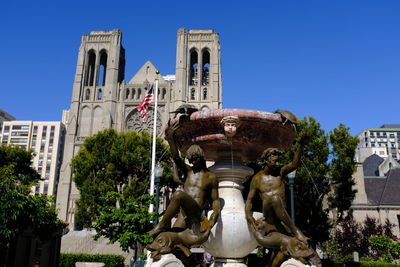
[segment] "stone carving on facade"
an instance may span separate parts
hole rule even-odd
[[[143,122],[142,117],[142,116],[136,109],[132,108],[131,107],[132,110],[126,118],[125,130],[130,131],[137,131],[135,132],[147,131],[152,134],[154,122],[154,112],[153,108],[149,108],[148,112]],[[156,128],[158,133],[162,132],[161,131],[162,124],[161,115],[164,111],[164,107],[159,107],[157,117],[157,124]]]

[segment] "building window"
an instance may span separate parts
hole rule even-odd
[[[193,88],[191,89],[190,98],[191,100],[195,100],[196,98],[195,99],[196,92],[195,88]]]
[[[85,96],[85,100],[89,100],[90,98],[90,89],[86,89]]]
[[[208,91],[207,93],[207,88],[204,88],[203,91],[203,100],[206,100],[208,96],[207,95]]]
[[[102,98],[102,89],[98,89],[97,100],[101,100]]]
[[[129,99],[130,91],[129,89],[126,89],[125,99]]]

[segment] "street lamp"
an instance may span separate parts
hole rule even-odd
[[[294,225],[295,223],[295,214],[294,197],[294,181],[296,173],[296,170],[295,170],[288,174],[289,189],[290,191],[290,196],[291,214],[291,218],[293,222]]]
[[[157,164],[155,168],[155,181],[154,179],[155,184],[156,194],[155,204],[155,208],[156,216],[155,223],[158,224],[159,218],[159,204],[160,186],[160,181],[163,174],[163,167],[159,164]]]

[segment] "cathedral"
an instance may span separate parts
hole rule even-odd
[[[162,76],[151,62],[147,61],[131,79],[125,79],[125,49],[122,43],[122,34],[120,30],[104,31],[94,31],[82,36],[78,57],[73,87],[71,104],[66,121],[67,126],[63,158],[60,174],[57,197],[57,204],[60,219],[70,222],[70,228],[74,229],[74,209],[75,202],[79,197],[79,192],[73,183],[70,165],[71,159],[76,154],[86,138],[95,134],[99,131],[112,127],[118,131],[138,131],[148,130],[150,133],[153,126],[153,110],[151,105],[144,122],[139,112],[135,109],[139,104],[155,81],[159,80],[158,94],[157,129],[158,135],[162,135],[163,128],[176,109],[183,104],[192,104],[200,110],[221,108],[222,102],[222,83],[221,78],[219,34],[209,29],[179,29],[177,36],[176,63],[176,74]]]

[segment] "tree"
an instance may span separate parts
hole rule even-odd
[[[7,252],[10,243],[15,242],[18,235],[26,230],[30,230],[44,240],[50,234],[60,233],[63,227],[62,223],[57,217],[54,201],[45,195],[30,195],[31,187],[39,181],[40,177],[36,171],[30,167],[32,156],[32,152],[19,148],[0,146],[0,254],[4,256]],[[0,264],[2,260],[0,256]]]
[[[296,171],[295,182],[295,217],[296,225],[315,243],[323,242],[329,238],[329,230],[331,226],[329,222],[328,213],[323,206],[323,202],[324,198],[329,191],[329,182],[328,175],[329,167],[328,163],[329,151],[328,138],[318,122],[312,116],[299,121],[297,138],[301,135],[302,131],[309,131],[310,137],[309,142],[305,145],[302,159],[302,163]],[[293,150],[288,153],[292,154]]]
[[[151,146],[151,136],[147,133],[126,132],[118,133],[111,128],[86,139],[78,153],[72,160],[73,177],[81,196],[77,203],[75,216],[77,224],[83,227],[95,227],[99,234],[109,238],[111,242],[119,241],[123,249],[136,248],[136,241],[143,244],[149,240],[145,233],[152,228],[151,218],[148,214],[148,206],[150,199],[148,195],[151,158],[150,152]],[[166,184],[172,179],[170,155],[168,147],[158,137],[156,147],[156,157],[165,170],[161,183]]]
[[[388,219],[383,224],[378,222],[378,220],[367,216],[363,222],[359,223],[351,219],[344,220],[339,223],[338,224],[333,237],[333,244],[331,244],[331,249],[335,258],[343,258],[355,251],[359,253],[361,257],[373,257],[377,259],[385,254],[389,253],[388,251],[384,251],[384,245],[388,244],[387,239],[392,241],[395,249],[398,243],[394,243],[397,239],[392,230],[395,224],[391,224]],[[394,250],[393,250],[391,255],[398,253]],[[382,237],[380,238],[376,238],[371,240],[372,237]]]
[[[350,209],[353,200],[357,191],[353,187],[355,184],[353,174],[355,167],[355,160],[354,162],[355,151],[358,141],[358,137],[353,137],[348,133],[349,128],[340,123],[339,127],[330,132],[329,137],[332,149],[331,154],[330,172],[332,191],[329,197],[329,205],[331,209],[335,209],[337,215],[335,219],[340,222],[344,220],[346,212]],[[347,213],[348,218],[350,218],[352,214]]]
[[[357,139],[349,134],[348,129],[342,123],[327,135],[320,125],[313,117],[308,117],[298,122],[296,142],[303,131],[308,131],[310,136],[309,141],[304,148],[302,162],[296,172],[295,181],[295,217],[296,225],[315,243],[321,243],[329,239],[330,231],[332,226],[328,214],[329,210],[325,203],[329,195],[332,203],[329,207],[335,207],[339,212],[340,218],[348,210],[355,195],[355,191],[351,188],[354,184],[352,177],[354,169],[355,163],[353,159],[357,143]],[[292,147],[285,155],[286,162],[292,158],[296,147]],[[287,189],[287,196],[289,192]]]

